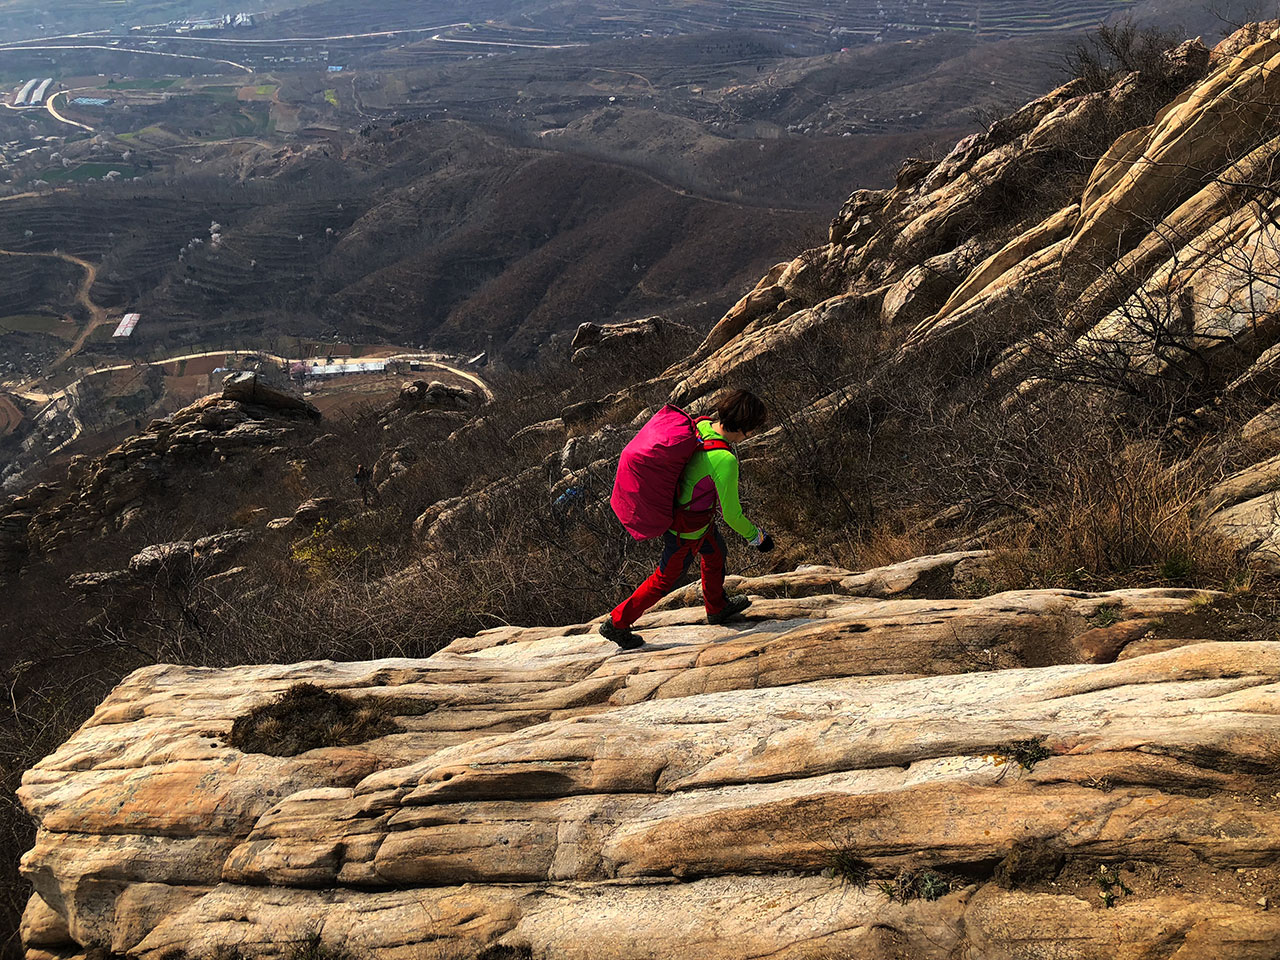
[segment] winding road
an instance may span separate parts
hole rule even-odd
[[[127,370],[132,370],[213,356],[257,356],[285,365],[298,361],[259,351],[215,350],[183,355],[139,363],[127,363],[93,368],[85,372],[61,389],[51,393],[27,388],[19,388],[8,391],[15,396],[45,405],[31,418],[38,421],[55,405],[67,399],[65,412],[72,425],[72,433],[48,453],[57,454],[76,441],[84,432],[83,423],[77,413],[77,390],[86,379],[103,374]],[[369,359],[408,360],[431,366],[459,377],[473,384],[487,400],[494,400],[494,394],[491,388],[477,375],[437,359],[437,354],[403,353],[381,358],[336,358],[328,367],[359,363]]]
[[[88,49],[131,54],[155,56],[226,64],[253,74],[253,68],[237,62],[224,59],[192,55],[176,54],[159,51],[139,49],[130,47],[90,44],[60,45],[31,45],[24,42],[14,44],[0,45],[0,51],[31,50],[43,51]]]
[[[59,96],[64,96],[68,95],[68,91],[59,91],[48,98],[45,104],[46,109],[55,120],[92,132],[95,128],[79,122],[71,120],[58,113],[54,105],[55,99]]]
[[[53,392],[47,392],[23,387],[9,391],[20,398],[43,403],[57,402],[75,390],[83,380],[97,375],[148,366],[157,366],[215,356],[257,356],[283,365],[301,361],[307,358],[287,358],[257,350],[212,350],[135,363],[127,363],[91,368],[61,389]],[[373,359],[392,361],[401,360],[427,364],[466,380],[476,386],[488,400],[494,399],[494,393],[485,381],[474,374],[437,359],[438,354],[400,353],[385,357],[369,358],[336,358],[328,366],[333,367],[364,362]]]
[[[466,21],[427,27],[328,36],[264,38],[206,37],[189,35],[142,33],[131,35],[116,35],[108,33],[92,34],[73,34],[27,39],[0,44],[0,49],[33,49],[28,44],[41,43],[60,40],[95,39],[137,42],[141,40],[159,40],[213,44],[252,45],[266,45],[288,43],[321,42],[349,39],[359,39],[395,36],[402,34],[431,33],[467,26]]]
[[[265,38],[207,37],[176,34],[152,34],[126,35],[99,34],[89,35],[76,34],[37,38],[0,43],[0,50],[40,50],[93,49],[224,63],[252,73],[252,67],[226,59],[177,54],[117,45],[78,43],[61,45],[49,44],[50,40],[73,40],[92,39],[132,44],[157,40],[172,43],[218,44],[246,47],[343,41],[428,33],[430,42],[524,49],[565,49],[587,46],[583,43],[549,44],[494,40],[462,39],[444,36],[444,31],[469,26],[466,21],[439,26],[325,36]]]

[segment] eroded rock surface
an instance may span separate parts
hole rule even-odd
[[[1265,957],[1280,936],[1280,918],[1256,902],[1276,894],[1280,815],[1274,771],[1280,751],[1280,643],[1181,638],[1176,649],[1124,656],[1154,625],[1210,599],[1196,590],[1032,591],[945,600],[985,557],[966,552],[860,573],[821,566],[737,583],[756,600],[740,622],[707,626],[692,590],[639,622],[646,647],[624,654],[587,624],[552,628],[505,627],[457,641],[431,659],[206,669],[157,665],[129,676],[70,741],[26,775],[20,796],[41,827],[23,868],[37,889],[23,927],[32,958],[96,946],[156,960],[178,951],[204,958],[231,944],[246,957],[279,957],[308,934],[380,957],[474,957],[499,944],[554,958],[726,957],[1031,957],[1166,956],[1171,939],[1183,944],[1179,957]],[[301,681],[360,696],[387,698],[400,730],[378,740],[282,757],[243,753],[227,744],[233,721]],[[934,870],[936,899],[889,899],[875,883]],[[829,873],[847,861],[861,860],[874,882],[860,889]],[[1103,903],[1098,873],[1124,880]]]

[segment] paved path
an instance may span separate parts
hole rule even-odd
[[[37,402],[52,403],[61,399],[74,390],[84,379],[101,374],[136,368],[142,366],[162,366],[167,364],[213,356],[257,356],[282,364],[301,362],[309,358],[287,358],[256,350],[211,350],[138,363],[128,363],[92,368],[61,389],[50,393],[28,387],[11,390],[14,395]],[[488,400],[495,398],[492,389],[477,375],[438,360],[435,354],[409,353],[399,353],[384,357],[354,358],[336,358],[326,367],[337,367],[376,360],[402,360],[428,364],[464,379],[476,386]]]
[[[47,110],[53,118],[63,123],[93,132],[95,128],[72,120],[60,114],[54,106],[54,102],[57,97],[67,95],[69,91],[59,91],[48,98],[45,104]]]

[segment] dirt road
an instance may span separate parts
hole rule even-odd
[[[60,259],[77,265],[85,271],[85,276],[77,292],[76,301],[88,311],[90,318],[89,322],[77,336],[70,347],[55,362],[60,363],[80,351],[94,330],[108,321],[107,310],[95,305],[88,294],[96,280],[97,270],[96,266],[80,258],[60,252],[31,252],[0,249],[0,256],[41,257]]]
[[[59,91],[48,98],[44,104],[48,112],[54,119],[66,124],[74,126],[88,131],[93,132],[95,128],[68,118],[59,113],[54,106],[55,99],[60,96],[68,96],[69,101],[68,91]]]

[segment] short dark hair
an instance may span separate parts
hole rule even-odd
[[[767,421],[767,409],[764,403],[755,395],[747,391],[739,389],[729,392],[719,399],[716,408],[716,416],[721,425],[729,430],[746,433],[759,429]]]

